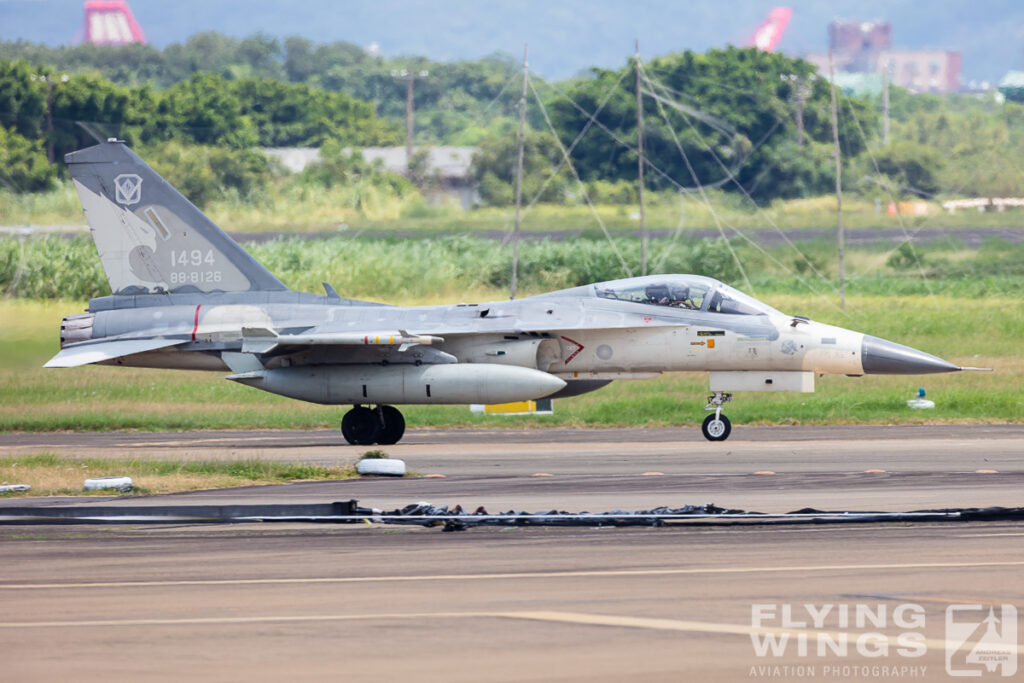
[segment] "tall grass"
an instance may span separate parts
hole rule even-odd
[[[246,245],[250,252],[290,288],[319,293],[325,280],[345,296],[390,302],[459,301],[472,297],[504,297],[511,275],[510,248],[497,241],[463,235],[426,239],[335,237],[312,240],[285,238]],[[848,250],[847,289],[851,294],[884,295],[1012,296],[1024,290],[1024,246],[997,241],[977,251],[953,250],[947,245],[918,251],[924,273],[914,263],[906,264],[879,249]],[[833,245],[821,243],[801,244],[798,251],[785,246],[763,252],[737,240],[728,246],[720,240],[696,240],[661,238],[649,242],[650,273],[694,273],[714,277],[752,291],[756,295],[780,293],[819,294],[838,300]],[[28,238],[0,237],[0,294],[35,299],[86,299],[110,293],[95,247],[87,236],[68,238],[53,235]],[[560,241],[548,239],[524,241],[520,247],[519,286],[524,295],[639,274],[640,266],[639,240],[623,237],[608,241],[602,236]],[[740,274],[741,263],[750,282]]]
[[[81,225],[85,223],[80,201],[73,185],[70,181],[58,181],[57,185],[52,191],[37,193],[17,193],[5,188],[0,187],[0,225]]]
[[[204,211],[222,228],[231,232],[317,232],[341,230],[408,231],[426,232],[503,231],[511,228],[513,213],[511,207],[477,207],[466,210],[454,203],[430,205],[418,191],[401,194],[385,191],[372,182],[358,182],[330,187],[300,182],[296,177],[279,177],[263,190],[246,197],[225,191],[206,205]],[[746,230],[779,227],[784,229],[823,228],[835,226],[835,198],[830,195],[772,202],[769,206],[757,207],[735,192],[710,191],[708,204],[696,196],[662,192],[647,193],[646,223],[650,229],[714,229],[720,224],[730,235],[732,228]],[[889,216],[886,197],[844,196],[844,224],[851,229],[931,226],[1013,227],[1021,225],[1021,209],[998,212],[959,211],[948,215],[937,202],[930,203],[928,216]],[[597,231],[601,228],[594,216],[595,211],[609,231],[633,231],[639,227],[637,207],[629,203],[597,203],[592,210],[581,194],[563,204],[537,204],[524,209],[521,227],[527,231]],[[0,225],[85,225],[85,220],[73,183],[62,179],[52,191],[40,193],[15,193],[0,187]]]
[[[508,286],[511,269],[508,248],[492,240],[458,236],[430,240],[356,239],[342,237],[317,240],[283,239],[248,245],[252,254],[294,290],[322,291],[321,283],[326,281],[348,296],[405,300],[431,293],[454,294]],[[84,299],[109,294],[109,288],[95,249],[87,237],[66,238],[52,235],[32,238],[0,238],[0,290],[9,296],[29,298],[65,298]],[[522,244],[520,282],[525,291],[543,291],[622,277],[627,273],[618,259],[617,250],[634,274],[638,271],[639,247],[635,240],[621,239],[612,244],[602,240],[580,239],[570,243],[545,240]],[[664,261],[663,272],[699,272],[729,280],[737,274],[726,249],[707,240],[675,245]]]

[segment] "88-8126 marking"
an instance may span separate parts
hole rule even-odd
[[[170,284],[201,284],[218,283],[222,281],[222,271],[172,271],[170,274]]]

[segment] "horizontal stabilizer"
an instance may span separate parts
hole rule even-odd
[[[100,362],[134,354],[164,348],[182,343],[182,340],[164,339],[142,339],[138,340],[120,340],[70,346],[61,350],[58,354],[48,361],[44,366],[48,368],[61,367],[73,367]]]

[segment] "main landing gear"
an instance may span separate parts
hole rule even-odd
[[[705,410],[713,410],[714,414],[709,414],[704,420],[701,427],[703,435],[710,441],[725,441],[731,433],[731,422],[721,411],[724,404],[732,400],[732,394],[721,392],[714,392],[708,399],[708,405],[705,406]]]
[[[356,405],[345,414],[342,420],[341,427],[342,434],[347,442],[353,445],[370,445],[374,444],[389,445],[397,443],[404,436],[405,426],[405,421],[400,411],[393,406],[381,405],[374,409],[367,407]]]

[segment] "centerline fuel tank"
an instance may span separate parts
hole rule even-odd
[[[534,369],[492,364],[458,364],[426,365],[396,364],[392,365],[323,365],[297,366],[241,373],[229,376],[231,380],[273,393],[320,404],[444,404],[501,403],[542,398],[566,387],[564,380]]]

